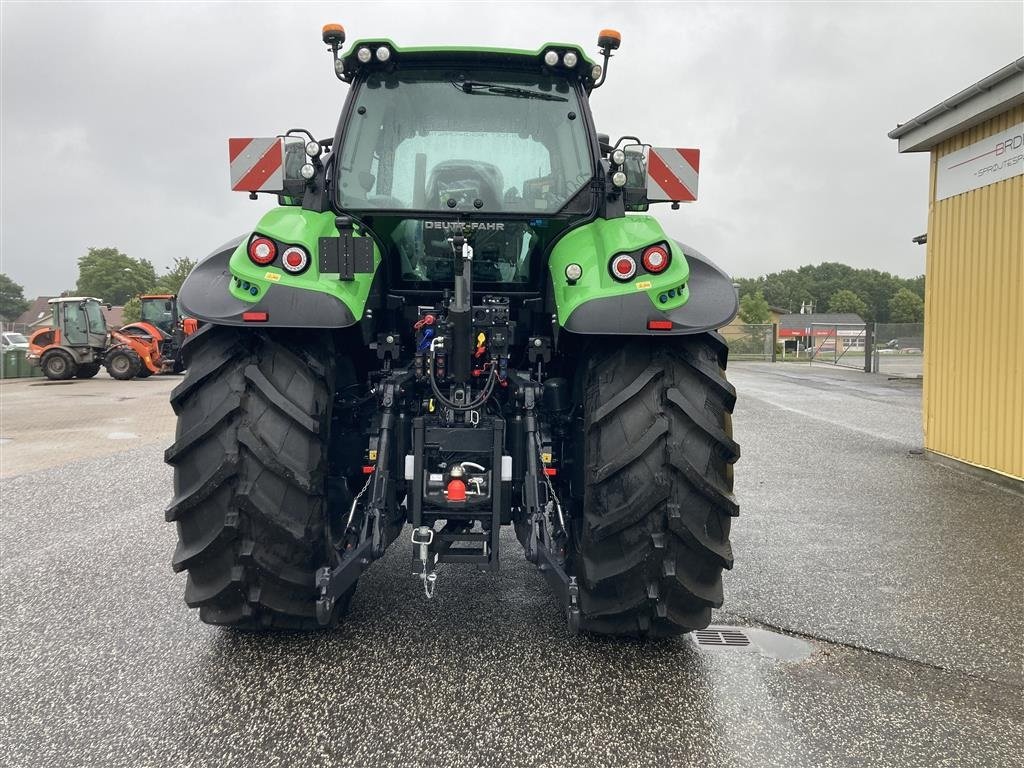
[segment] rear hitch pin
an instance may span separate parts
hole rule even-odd
[[[430,546],[434,538],[434,531],[432,527],[422,526],[413,530],[411,538],[412,543],[419,546],[419,558],[421,562],[421,571],[420,578],[423,583],[424,591],[428,600],[433,598],[437,576],[437,572],[432,569],[433,563],[430,557]]]

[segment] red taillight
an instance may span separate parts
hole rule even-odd
[[[672,321],[666,320],[649,320],[647,325],[648,330],[671,330],[673,326]]]
[[[269,238],[259,237],[251,241],[248,248],[248,253],[249,257],[255,264],[263,266],[272,262],[276,256],[276,246]]]
[[[648,272],[656,274],[662,272],[669,266],[670,260],[670,256],[668,252],[664,247],[655,245],[648,248],[643,253],[642,260],[644,267]]]
[[[282,264],[284,269],[289,273],[296,274],[303,272],[307,267],[309,263],[309,257],[305,250],[297,246],[290,246],[282,253]]]
[[[635,275],[637,267],[636,263],[632,256],[625,254],[619,254],[613,258],[610,264],[611,273],[615,279],[622,281],[626,281],[630,279]]]
[[[242,320],[245,322],[266,322],[269,318],[268,312],[251,311],[253,312],[242,312]]]
[[[544,472],[545,475],[550,477],[557,476],[557,468],[545,467]]]

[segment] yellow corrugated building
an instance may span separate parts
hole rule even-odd
[[[1024,481],[1024,57],[889,132],[889,138],[899,139],[899,152],[931,152],[927,235],[923,414],[925,448],[933,457],[943,457],[991,471],[1017,481]]]

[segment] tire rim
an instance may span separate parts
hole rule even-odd
[[[118,373],[126,373],[130,367],[129,359],[123,355],[117,355],[111,362],[111,366],[112,370]]]
[[[48,362],[48,369],[53,373],[57,375],[63,374],[67,368],[67,364],[63,357],[59,356],[56,356]]]

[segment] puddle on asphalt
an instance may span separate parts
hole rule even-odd
[[[119,440],[134,439],[139,437],[139,435],[135,433],[129,432],[112,432],[107,434],[107,438],[113,440]]]
[[[699,639],[699,635],[691,634],[689,639],[699,651],[715,653],[724,652],[757,652],[764,656],[783,661],[801,661],[809,658],[813,650],[812,645],[802,639],[762,629],[727,625],[712,625],[707,628],[708,632],[724,634],[729,639],[723,644],[716,643],[706,644]],[[750,643],[742,643],[737,637],[744,636]]]

